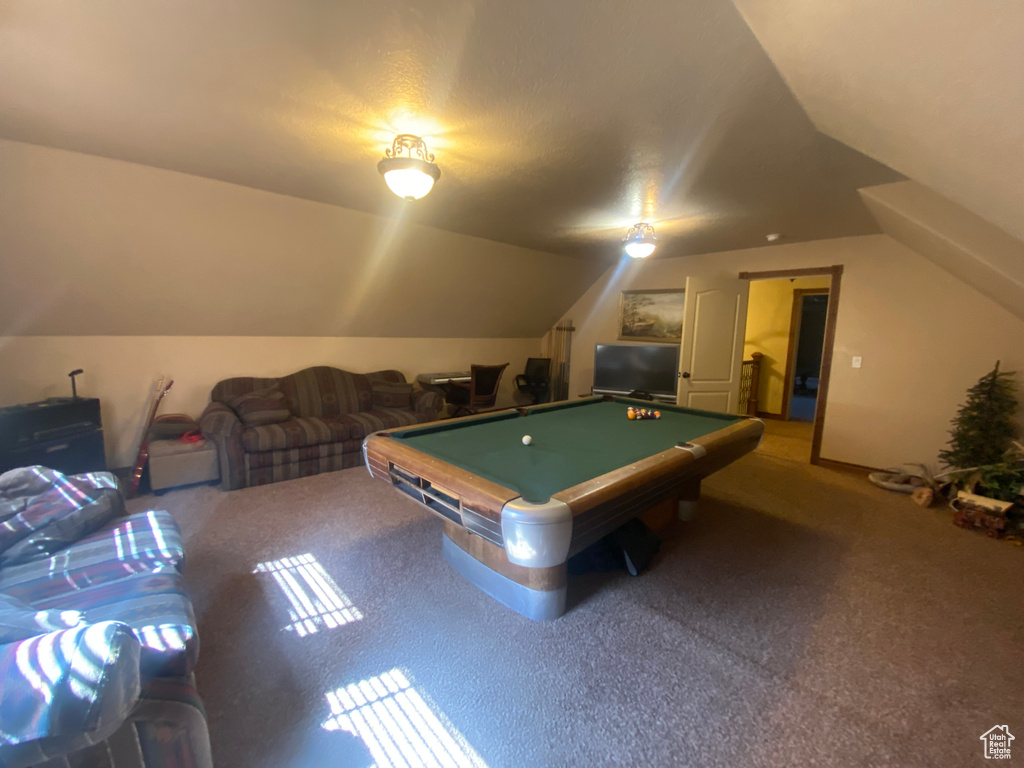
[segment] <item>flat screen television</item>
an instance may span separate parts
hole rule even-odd
[[[645,391],[656,397],[674,400],[677,392],[677,379],[679,360],[679,346],[674,344],[643,345],[633,344],[597,344],[595,348],[594,382],[593,389],[595,394],[626,394],[635,390]]]

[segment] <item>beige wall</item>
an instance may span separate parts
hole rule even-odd
[[[209,400],[211,387],[222,378],[248,375],[270,377],[288,374],[307,366],[327,364],[359,373],[395,367],[412,380],[418,373],[464,369],[472,363],[510,363],[500,384],[499,403],[511,402],[514,397],[514,375],[523,371],[527,357],[540,354],[541,339],[456,339],[284,337],[248,337],[37,336],[31,337],[0,337],[0,406],[71,394],[67,372],[80,367],[86,372],[78,378],[80,395],[101,398],[107,459],[110,467],[130,466],[134,461],[141,428],[156,380],[164,374],[175,381],[161,407],[161,413],[183,412],[198,417]]]
[[[1024,323],[986,297],[888,236],[874,235],[618,265],[592,286],[567,314],[579,329],[573,340],[572,395],[587,391],[592,383],[594,343],[615,341],[620,290],[681,287],[687,275],[735,277],[738,272],[844,265],[822,453],[823,458],[879,467],[910,461],[934,462],[947,437],[948,424],[968,388],[1000,358],[1005,368],[1024,372]],[[863,356],[863,368],[852,369],[851,357]]]
[[[758,410],[770,414],[782,414],[794,290],[800,289],[829,288],[830,276],[798,278],[794,280],[784,279],[752,280],[750,286],[743,359],[750,359],[751,353],[760,352],[763,356],[759,381]]]
[[[593,264],[403,222],[400,211],[406,203],[395,198],[396,219],[386,219],[351,210],[155,168],[0,139],[0,406],[69,394],[68,371],[83,367],[79,391],[102,399],[108,462],[115,467],[131,464],[154,381],[164,372],[176,381],[161,410],[199,416],[216,381],[235,375],[276,376],[321,363],[359,372],[397,367],[411,380],[418,372],[465,369],[471,363],[511,363],[503,382],[502,400],[511,401],[513,376],[522,371],[527,357],[539,354],[542,335],[598,273]]]
[[[539,338],[601,272],[599,264],[415,225],[404,219],[410,204],[382,191],[394,208],[389,218],[175,172],[0,139],[0,336],[27,335],[213,335],[435,338]]]

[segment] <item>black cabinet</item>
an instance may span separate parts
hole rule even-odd
[[[51,398],[40,402],[0,408],[0,472],[17,467],[40,464],[68,474],[106,470],[99,400],[94,398]]]

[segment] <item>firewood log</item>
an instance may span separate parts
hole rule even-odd
[[[914,490],[911,495],[913,501],[920,506],[925,507],[929,507],[933,504],[935,496],[934,491],[930,488],[922,487]]]

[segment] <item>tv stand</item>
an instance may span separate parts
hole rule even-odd
[[[610,395],[624,397],[629,395],[628,391],[613,390],[607,389],[591,388],[592,395]],[[654,402],[672,405],[676,404],[676,397],[672,395],[653,394]]]

